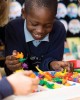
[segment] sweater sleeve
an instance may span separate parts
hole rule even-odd
[[[23,33],[24,31],[24,20],[23,20],[19,18],[14,20],[13,20],[9,22],[6,26],[5,31],[5,56],[13,55],[12,54],[13,50],[17,50],[19,52],[23,52],[23,49],[25,48],[23,48],[25,40],[25,37]],[[9,75],[13,73],[10,69],[9,71],[9,68],[7,68],[6,64],[4,68],[5,68],[6,75]]]
[[[13,94],[13,92],[12,88],[10,84],[7,80],[6,78],[2,78],[4,79],[0,80],[0,100],[4,98]]]
[[[64,48],[64,43],[66,36],[66,32],[64,27],[62,23],[58,22],[60,23],[58,24],[53,28],[55,28],[55,32],[54,30],[52,34],[54,35],[51,35],[50,42],[49,40],[50,44],[50,45],[47,51],[49,51],[44,55],[41,65],[40,63],[40,68],[45,71],[45,70],[48,71],[49,69],[49,63],[52,61],[58,61],[62,60],[63,56]]]

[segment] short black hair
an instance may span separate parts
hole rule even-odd
[[[25,0],[25,8],[26,12],[28,12],[32,9],[31,8],[36,6],[39,7],[45,7],[49,9],[50,9],[50,10],[52,13],[53,11],[55,16],[57,12],[57,0]]]

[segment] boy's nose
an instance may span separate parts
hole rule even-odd
[[[44,33],[44,28],[42,27],[38,27],[36,30],[36,32],[40,34]]]

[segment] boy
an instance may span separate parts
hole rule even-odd
[[[31,71],[23,71],[21,72],[15,73],[7,77],[2,78],[1,73],[0,74],[0,100],[2,100],[4,98],[13,94],[18,95],[27,95],[28,93],[32,93],[33,90],[37,89],[39,81],[40,80],[36,77],[34,78],[30,78],[30,74],[31,75],[34,73]],[[6,25],[8,21],[8,16],[9,12],[8,14],[9,6],[9,4],[10,0],[0,0],[0,26],[3,27],[5,26],[3,25]],[[0,28],[0,34],[2,32]],[[3,33],[5,32],[4,30]]]
[[[6,28],[6,65],[5,70],[7,74],[8,75],[15,71],[16,70],[21,68],[21,63],[12,55],[12,51],[13,53],[16,52],[12,50],[15,50],[19,52],[23,52],[25,58],[26,57],[27,57],[27,61],[26,62],[28,65],[28,69],[30,70],[36,71],[35,65],[39,65],[40,69],[44,71],[53,70],[60,70],[64,69],[65,66],[69,72],[70,71],[70,67],[69,63],[65,62],[60,62],[60,60],[62,60],[64,48],[64,43],[66,35],[66,32],[64,26],[57,20],[55,18],[57,11],[57,0],[25,0],[25,4],[23,10],[22,8],[22,13],[25,19],[26,20],[21,19],[17,19],[9,23]]]

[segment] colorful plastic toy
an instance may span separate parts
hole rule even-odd
[[[23,63],[26,59],[27,58],[23,58],[24,56],[22,52],[17,52],[17,53],[15,57],[20,60],[18,61],[22,63],[22,70],[21,68],[22,71],[24,68],[28,69],[28,65],[25,63]]]
[[[41,71],[37,65],[36,68],[39,72],[39,74],[43,75],[48,81],[51,81],[52,79],[52,77],[50,73]]]

